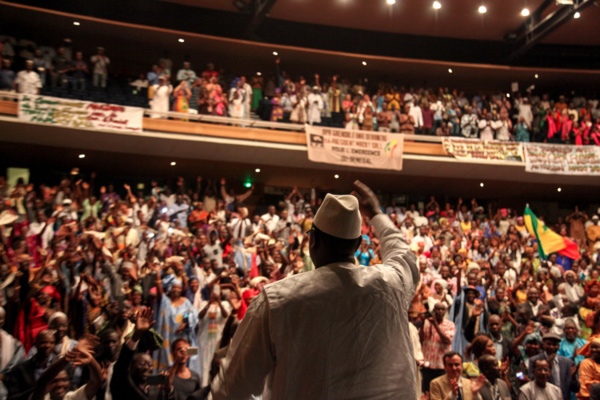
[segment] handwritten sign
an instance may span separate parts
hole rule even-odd
[[[581,146],[528,143],[524,146],[526,158],[526,171],[534,173],[570,175],[600,175],[600,148],[595,146]]]
[[[523,153],[521,143],[516,142],[496,141],[484,141],[476,139],[465,139],[448,137],[444,137],[442,140],[444,151],[448,154],[453,156],[458,159],[480,160],[499,161],[523,161]]]
[[[139,108],[76,100],[26,94],[22,94],[19,98],[18,118],[25,121],[76,128],[117,130],[138,132],[142,132],[143,109]]]
[[[404,140],[403,135],[368,131],[357,131],[334,128],[317,127],[306,125],[308,155],[309,161],[331,164],[376,169],[393,170],[402,171],[402,157]]]

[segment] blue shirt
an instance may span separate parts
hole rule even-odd
[[[572,359],[576,346],[579,350],[580,349],[587,344],[587,341],[581,338],[576,338],[574,342],[570,342],[564,338],[560,341],[559,349],[557,352],[558,355],[566,357]],[[577,365],[586,358],[583,356],[579,355],[574,358],[575,365]]]

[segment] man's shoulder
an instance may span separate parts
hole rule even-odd
[[[447,375],[445,374],[441,376],[432,380],[430,385],[434,385],[445,386],[449,384],[449,380]]]

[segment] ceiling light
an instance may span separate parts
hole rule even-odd
[[[506,97],[509,98],[511,97],[509,92],[508,94],[507,92]]]
[[[362,65],[365,66],[367,65],[367,62],[366,61],[362,61]]]
[[[572,0],[556,0],[556,4],[559,5],[573,5],[574,3],[574,1]]]
[[[451,75],[453,72],[454,71],[450,68],[449,67],[448,71]]]
[[[484,183],[482,181],[480,184],[480,187],[484,187]]]
[[[438,1],[434,1],[433,4],[433,8],[436,9],[436,10],[441,8],[442,6],[440,2]]]
[[[534,75],[535,79],[538,79],[540,77],[538,76],[540,75],[536,74]]]
[[[263,74],[261,72],[257,72],[256,74],[257,76],[261,76]]]
[[[185,40],[183,38],[179,38],[178,40],[180,43],[184,43]]]
[[[260,168],[256,168],[255,171],[256,173],[260,173],[261,172]]]
[[[580,12],[576,12],[574,15],[575,20],[576,19],[580,18],[581,15]]]
[[[74,20],[73,25],[78,26],[80,26],[80,22],[76,21],[75,22]]]
[[[387,4],[390,5],[394,5],[396,2],[396,0],[386,0]]]
[[[478,10],[480,12],[478,13],[485,14],[487,12],[487,8],[483,5],[481,5]]]
[[[175,166],[176,164],[176,162],[174,161],[170,163],[171,166]]]
[[[339,179],[339,175],[337,174],[335,174],[334,177],[335,179]]]
[[[85,154],[79,154],[79,158],[81,159],[85,158]]]
[[[278,52],[276,51],[274,51],[273,54],[274,56],[278,56]]]
[[[521,15],[524,17],[526,17],[530,15],[530,12],[528,8],[524,8],[521,12]]]
[[[561,187],[558,187],[557,190],[557,192],[561,192],[562,191]]]

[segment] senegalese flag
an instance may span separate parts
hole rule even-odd
[[[580,259],[580,254],[576,243],[571,240],[561,236],[553,231],[544,224],[544,222],[539,220],[528,206],[526,206],[524,214],[524,221],[528,231],[533,236],[537,238],[538,242],[538,249],[540,256],[545,260],[549,254],[556,253],[574,259]]]

